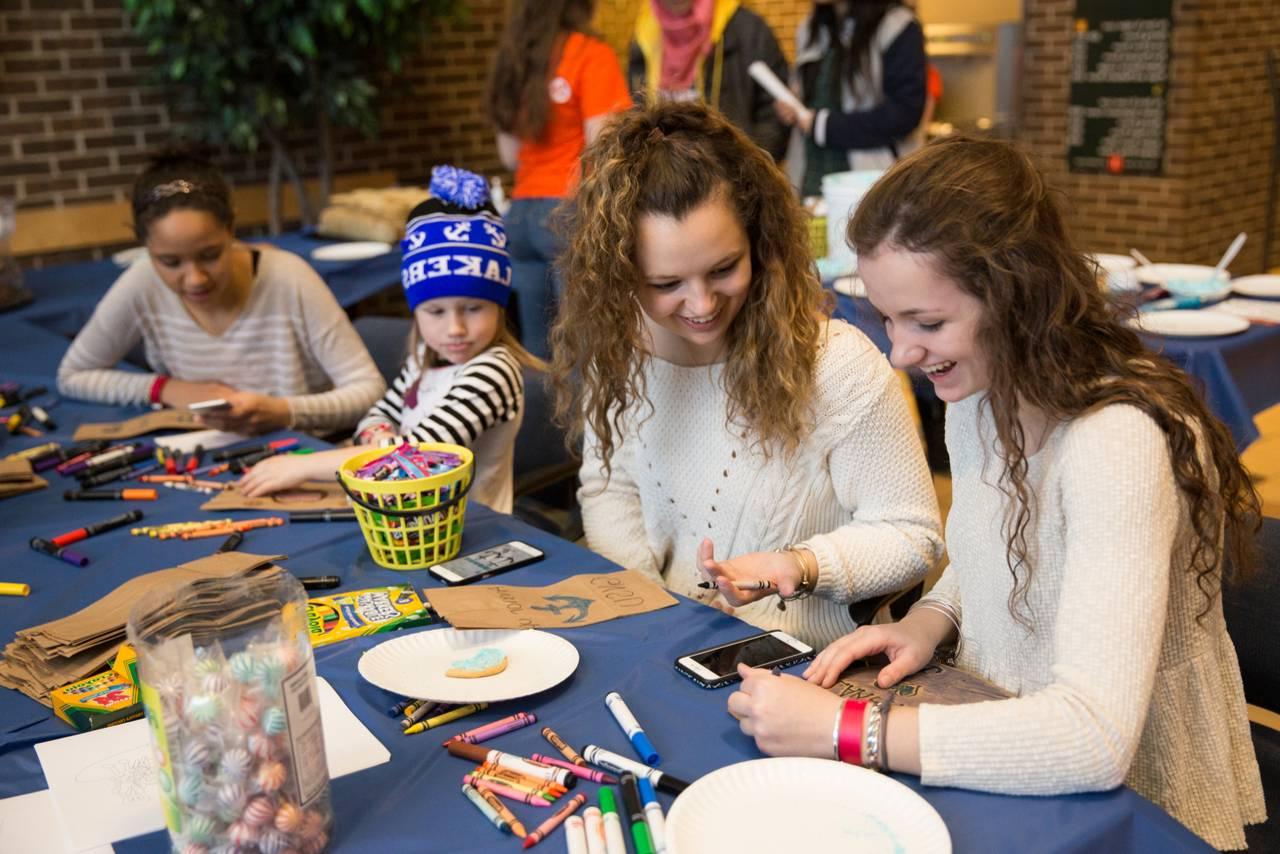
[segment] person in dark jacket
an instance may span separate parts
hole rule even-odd
[[[665,98],[679,100],[700,98],[717,109],[778,161],[785,155],[790,133],[773,110],[773,98],[748,75],[749,64],[761,60],[784,82],[788,77],[788,65],[772,31],[761,17],[740,5],[738,0],[646,0],[637,16],[629,58],[629,81],[635,101]]]

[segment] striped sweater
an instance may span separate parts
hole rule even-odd
[[[195,322],[177,295],[162,283],[145,254],[116,280],[70,347],[58,369],[58,387],[63,395],[118,405],[147,405],[149,389],[158,373],[193,382],[221,382],[238,389],[286,399],[293,414],[293,426],[301,430],[322,431],[349,428],[383,391],[384,383],[370,355],[327,285],[302,258],[282,250],[262,248],[250,295],[238,319],[221,335],[210,335]],[[119,370],[116,365],[141,341],[150,372]]]
[[[377,401],[357,426],[357,432],[380,428],[395,430],[398,441],[457,444],[471,449],[475,456],[476,473],[471,496],[496,510],[510,513],[513,503],[513,479],[514,443],[524,415],[524,384],[520,365],[505,346],[493,346],[462,365],[450,365],[422,370],[427,354],[423,344],[414,358],[408,360],[381,400]]]

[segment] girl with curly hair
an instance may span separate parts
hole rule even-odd
[[[900,623],[863,627],[827,647],[799,680],[743,668],[743,689],[729,698],[729,710],[766,753],[826,756],[918,774],[924,783],[1015,794],[1056,794],[1106,789],[1127,783],[1218,848],[1244,848],[1243,825],[1264,821],[1265,811],[1235,651],[1225,627],[1221,597],[1224,551],[1233,567],[1247,572],[1259,520],[1259,502],[1228,433],[1175,365],[1147,350],[1098,289],[1093,268],[1071,239],[1055,198],[1027,156],[1002,141],[950,138],[926,147],[891,169],[862,200],[848,231],[870,299],[885,318],[895,366],[923,370],[946,402],[954,501],[947,528],[950,565],[937,584]],[[1012,699],[968,705],[875,706],[826,692],[849,663],[883,651],[891,661],[877,677],[885,689],[927,664],[939,646],[958,642],[957,665],[1012,692]]]
[[[625,112],[611,121],[584,156],[583,177],[568,213],[571,241],[562,262],[566,289],[552,337],[558,413],[574,437],[585,436],[580,497],[588,544],[621,565],[644,571],[680,594],[738,609],[738,616],[760,627],[784,630],[819,647],[852,629],[849,603],[901,589],[922,577],[940,553],[937,502],[897,378],[882,355],[858,330],[830,318],[808,248],[805,215],[772,159],[718,113],[700,104],[669,102]],[[764,591],[736,591],[733,582],[766,582]]]

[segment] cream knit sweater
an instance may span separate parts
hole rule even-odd
[[[952,467],[954,504],[947,523],[948,568],[928,597],[948,601],[961,610],[959,665],[1012,691],[1017,698],[962,706],[921,705],[919,727],[923,783],[1007,793],[1043,795],[1108,789],[1126,782],[1219,849],[1244,847],[1243,824],[1263,821],[1265,810],[1234,648],[1226,632],[1220,597],[1199,624],[1195,618],[1207,603],[1188,570],[1192,541],[1188,511],[1175,486],[1165,436],[1148,416],[1132,406],[1112,405],[1058,427],[1029,462],[1027,481],[1039,506],[1026,535],[1033,575],[1024,614],[1035,630],[1028,631],[1011,616],[1007,602],[1012,586],[1001,528],[1006,500],[995,484],[1001,471],[991,417],[976,395],[948,409],[947,441]]]
[[[586,437],[580,497],[588,545],[613,561],[646,573],[676,592],[706,602],[715,592],[698,589],[697,548],[704,537],[712,538],[719,559],[801,542],[816,554],[820,571],[815,595],[777,611],[775,596],[737,610],[738,617],[764,629],[781,629],[819,648],[853,629],[848,603],[897,590],[921,578],[940,554],[938,509],[928,470],[898,382],[885,359],[860,331],[839,320],[825,326],[817,370],[816,428],[794,455],[765,457],[741,424],[726,424],[727,394],[722,384],[723,366],[681,367],[652,357],[645,368],[648,402],[629,411],[612,460],[612,476],[606,483],[593,434]]]

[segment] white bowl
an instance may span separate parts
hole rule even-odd
[[[1188,297],[1197,297],[1207,300],[1225,297],[1230,291],[1230,275],[1224,271],[1215,280],[1211,281],[1215,268],[1207,265],[1173,264],[1159,263],[1137,267],[1136,274],[1140,281],[1163,287],[1175,296]]]

